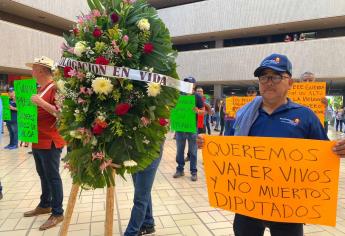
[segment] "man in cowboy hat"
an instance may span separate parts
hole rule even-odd
[[[55,124],[58,111],[55,105],[55,99],[56,87],[52,78],[52,72],[53,60],[43,56],[35,59],[33,63],[27,63],[26,66],[32,68],[32,74],[37,80],[37,82],[40,86],[38,93],[31,97],[31,101],[38,106],[38,143],[33,143],[32,148],[36,169],[41,181],[41,185],[42,193],[40,198],[40,202],[36,208],[30,211],[24,213],[25,218],[43,214],[52,213],[48,220],[44,224],[40,226],[39,230],[45,230],[55,226],[64,220],[62,204],[63,200],[63,187],[59,171],[60,161],[60,156],[65,143],[63,139],[59,134]]]

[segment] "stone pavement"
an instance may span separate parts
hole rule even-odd
[[[190,175],[186,170],[186,176],[179,179],[173,179],[172,176],[175,170],[175,142],[169,133],[164,149],[164,155],[157,174],[152,193],[153,199],[153,207],[156,224],[156,235],[182,235],[191,236],[198,235],[202,236],[215,235],[233,235],[232,224],[234,213],[216,209],[209,206],[203,168],[201,158],[201,154],[199,150],[198,173],[198,182],[191,182]],[[47,219],[48,215],[26,218],[22,217],[24,212],[37,206],[40,193],[40,182],[35,170],[34,159],[28,154],[29,148],[20,148],[16,150],[5,150],[1,148],[9,142],[6,133],[0,145],[0,176],[4,191],[4,197],[0,202],[0,236],[36,236],[47,235],[52,236],[57,235],[61,226],[42,232],[37,228]],[[82,191],[77,201],[68,235],[75,236],[103,235],[105,215],[105,188],[89,191]],[[117,176],[116,183],[116,192],[114,226],[114,235],[122,235],[128,222],[132,205],[133,193],[131,178],[127,176],[127,182]],[[345,195],[344,191],[345,185],[344,177],[345,171],[345,159],[341,164],[339,195],[336,227],[328,227],[316,225],[305,225],[305,235],[312,236],[345,235]],[[67,170],[63,169],[62,164],[61,171],[64,187],[64,207],[66,207],[71,187],[71,179]],[[341,136],[330,131],[332,137]],[[190,165],[186,164],[187,170]],[[269,235],[268,230],[265,235]]]

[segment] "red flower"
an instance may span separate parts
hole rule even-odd
[[[68,73],[74,68],[67,66],[65,66],[64,69],[64,77],[66,78],[70,78],[71,77]]]
[[[97,59],[96,57],[95,64],[108,65],[109,64],[109,60],[108,60],[104,57],[103,56],[99,56]]]
[[[92,129],[92,133],[96,135],[99,135],[103,133],[104,129],[102,126],[96,123],[93,127]]]
[[[151,43],[147,43],[145,44],[144,45],[144,52],[145,54],[149,54],[153,52],[154,48],[153,44]]]
[[[167,120],[163,118],[159,118],[159,123],[161,126],[165,126],[169,123],[168,122]]]
[[[98,38],[102,35],[102,31],[98,28],[96,27],[93,32],[93,36],[96,38]]]
[[[73,28],[73,32],[76,37],[79,33],[79,29],[77,28]]]
[[[110,16],[112,23],[116,24],[119,20],[120,18],[116,13],[112,13]]]
[[[115,108],[115,114],[119,116],[121,116],[127,114],[130,108],[130,104],[126,103],[122,103],[118,104]]]

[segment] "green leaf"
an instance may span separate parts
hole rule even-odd
[[[104,6],[101,4],[100,0],[92,0],[96,8],[97,9],[101,12],[105,11],[104,10]]]
[[[97,9],[96,8],[96,7],[92,1],[93,0],[87,0],[88,5],[91,10]]]

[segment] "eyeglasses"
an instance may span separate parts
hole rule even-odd
[[[288,76],[276,75],[262,75],[264,76],[259,76],[258,78],[260,83],[263,84],[269,83],[267,82],[270,80],[271,80],[273,84],[278,84],[284,79],[290,78]]]

